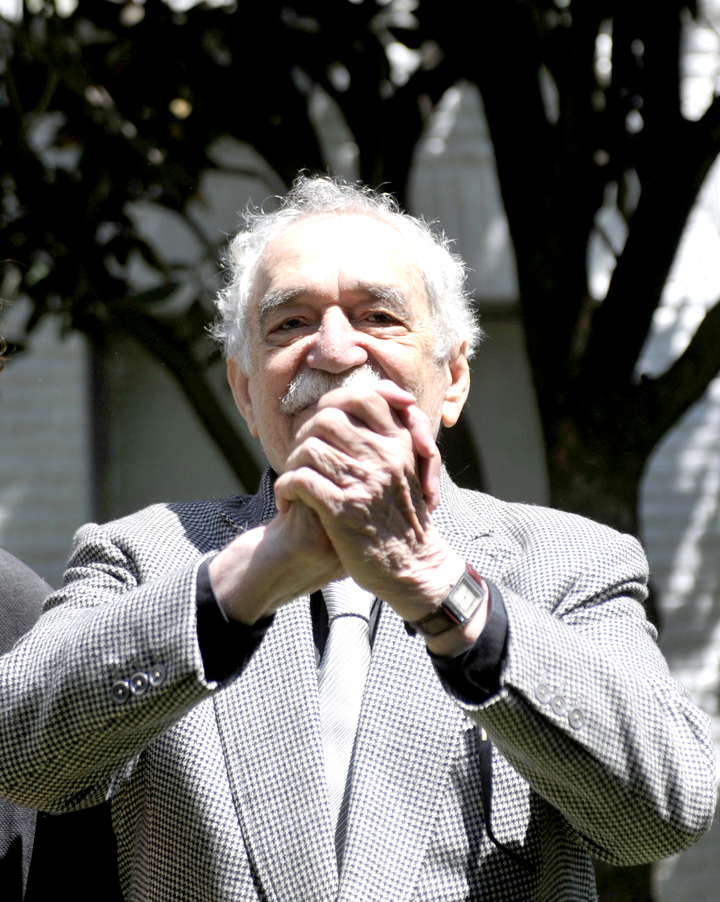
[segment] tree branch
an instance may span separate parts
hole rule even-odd
[[[169,327],[148,316],[137,305],[128,300],[106,307],[107,320],[88,314],[75,325],[96,340],[99,334],[110,332],[122,333],[137,341],[157,360],[165,364],[171,372],[221,454],[247,491],[255,491],[259,482],[261,471],[252,455],[245,446],[241,435],[232,423],[209,384],[204,373],[189,353],[187,345],[177,338]]]
[[[207,382],[204,373],[196,366],[189,365],[187,348],[173,336],[170,330],[152,318],[136,312],[130,321],[125,315],[116,326],[144,345],[155,358],[165,363],[173,374],[215,444],[246,490],[252,492],[256,490],[261,476],[260,469]],[[128,321],[132,322],[132,328],[127,328]]]
[[[720,149],[720,134],[715,147],[691,134],[697,123],[683,123],[678,136],[667,138],[670,145],[665,163],[669,179],[656,180],[645,186],[637,209],[630,222],[630,230],[625,247],[618,260],[607,296],[594,316],[591,336],[583,365],[584,379],[591,380],[602,370],[608,347],[613,347],[613,380],[618,384],[629,384],[651,324],[653,313],[659,303],[688,218],[704,180]]]
[[[573,364],[573,340],[586,293],[585,251],[594,214],[602,199],[599,170],[592,162],[592,109],[585,98],[581,139],[563,118],[572,107],[564,107],[571,83],[574,106],[577,81],[584,85],[592,78],[592,66],[582,65],[584,56],[572,50],[568,36],[557,29],[554,55],[549,56],[543,40],[549,38],[531,3],[486,4],[484,27],[477,32],[468,30],[464,58],[467,76],[480,86],[493,145],[502,197],[515,250],[525,333],[542,418],[546,428],[562,407],[570,368]],[[538,76],[542,63],[553,65],[553,58],[560,74],[560,119],[555,126],[547,121]],[[573,12],[572,42],[579,41],[592,55],[597,28],[593,11],[584,6],[577,19]],[[508,67],[506,49],[496,36],[513,34],[514,63]]]
[[[688,218],[709,170],[720,151],[720,98],[716,98],[701,120],[692,123],[681,118],[677,108],[679,27],[678,8],[669,5],[659,18],[643,19],[643,37],[646,43],[643,115],[647,124],[642,134],[641,174],[643,182],[640,204],[630,222],[630,231],[625,248],[618,261],[607,297],[596,313],[583,365],[583,380],[591,381],[603,372],[603,363],[608,347],[613,347],[613,379],[617,385],[630,385],[638,358],[648,333],[654,311],[659,303]],[[656,151],[659,146],[664,147],[662,156]]]
[[[654,445],[703,394],[711,380],[716,377],[720,369],[720,299],[707,313],[687,348],[669,370],[655,380],[643,379],[640,390],[644,403],[650,403],[655,415],[646,421],[651,424],[655,438]]]

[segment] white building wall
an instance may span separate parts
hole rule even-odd
[[[10,361],[0,376],[0,546],[17,556],[55,587],[59,587],[74,530],[91,518],[91,447],[88,394],[88,352],[83,338],[76,334],[64,340],[59,336],[57,319],[48,319],[42,323],[32,338],[28,353]],[[0,323],[0,334],[12,335],[12,320],[22,316],[24,307],[6,309],[5,323]]]

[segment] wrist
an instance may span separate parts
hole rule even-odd
[[[307,549],[292,539],[297,530],[288,529],[283,515],[278,515],[270,523],[241,534],[213,558],[209,566],[209,575],[212,587],[218,602],[228,618],[250,625],[274,612],[284,604],[304,594],[308,594],[338,577],[337,566],[331,567],[324,557],[307,553]]]
[[[444,544],[438,543],[432,552],[415,559],[405,570],[398,566],[394,572],[398,588],[397,599],[381,596],[393,606],[406,622],[419,621],[436,611],[465,571],[465,562],[458,554]]]
[[[261,592],[261,586],[253,584],[253,560],[261,546],[266,528],[262,526],[240,535],[218,553],[209,563],[208,574],[213,591],[220,607],[228,618],[250,625],[270,613],[267,596]]]
[[[428,647],[433,653],[441,655],[456,654],[472,646],[482,631],[489,615],[490,593],[487,583],[469,564],[463,563],[462,572],[437,605],[434,610],[417,620],[407,623],[411,628],[422,635]]]

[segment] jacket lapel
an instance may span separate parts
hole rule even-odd
[[[328,805],[320,731],[315,652],[307,596],[282,609],[249,664],[234,684],[214,697],[218,726],[225,753],[229,778],[248,853],[265,898],[279,902],[295,899],[336,900],[338,876]]]
[[[339,900],[381,899],[385,902],[398,902],[411,896],[436,821],[450,767],[468,723],[441,686],[420,638],[409,637],[400,618],[384,605],[373,650],[372,662],[364,697],[356,745],[346,845]]]
[[[311,899],[315,902],[356,902],[360,898],[397,902],[411,898],[439,814],[451,768],[465,731],[474,727],[442,687],[420,637],[409,637],[400,618],[384,604],[377,631],[356,742],[344,858],[340,886],[330,819],[320,729],[315,650],[307,596],[280,609],[270,630],[238,680],[214,698],[218,725],[239,820],[256,877],[267,900]],[[443,472],[443,504],[434,515],[437,526],[453,546],[487,576],[498,581],[515,550],[492,535],[493,529],[472,529],[479,515],[464,517],[462,495]],[[267,521],[275,514],[271,471],[266,471],[257,496],[224,506],[223,515],[235,529],[246,529]]]

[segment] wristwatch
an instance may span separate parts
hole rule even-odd
[[[437,610],[420,620],[409,622],[408,626],[425,636],[436,636],[464,623],[471,618],[480,606],[485,602],[489,595],[489,589],[484,579],[480,577],[471,565],[467,563],[465,571],[457,582],[452,588]]]

